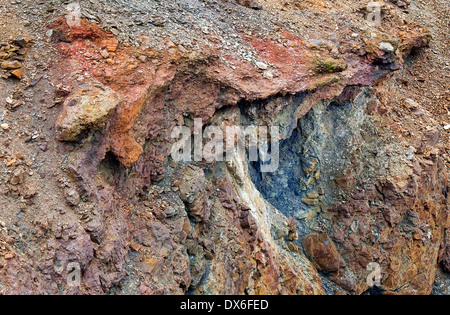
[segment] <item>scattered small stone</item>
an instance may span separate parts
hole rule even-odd
[[[7,254],[3,257],[7,260],[10,260],[14,258],[14,254]]]
[[[425,82],[426,80],[427,79],[423,76],[419,76],[417,79],[417,81],[421,82]]]
[[[23,170],[19,168],[15,171],[14,172],[10,180],[10,183],[15,186],[23,183],[24,181],[24,174]]]
[[[47,143],[43,143],[39,145],[39,148],[44,152],[46,152],[48,149],[48,145]]]
[[[9,130],[10,128],[8,124],[4,123],[5,124],[1,124],[0,127],[4,130]]]
[[[109,52],[107,50],[103,50],[101,51],[101,55],[104,59],[108,59],[110,56]]]
[[[7,70],[13,70],[21,68],[21,65],[19,61],[15,60],[13,61],[5,61],[1,63],[1,68]]]
[[[78,192],[74,189],[66,189],[65,192],[65,196],[67,201],[69,205],[73,206],[77,206],[79,204],[80,200],[80,196]]]
[[[266,71],[263,73],[263,77],[269,80],[272,80],[274,77],[273,73],[271,72],[273,71],[268,71],[270,70]]]
[[[307,205],[314,206],[319,204],[319,200],[317,199],[313,199],[305,197],[301,201]]]
[[[11,74],[15,77],[20,80],[21,78],[22,80],[23,72],[22,68],[19,68],[19,69],[12,71]]]
[[[256,10],[261,10],[262,8],[262,4],[255,0],[237,0],[237,3],[243,6]]]
[[[412,110],[416,110],[420,107],[419,106],[414,100],[407,98],[409,99],[405,99],[404,102],[405,107],[406,107]]]
[[[450,130],[450,124],[444,126],[444,130]]]
[[[43,75],[38,75],[34,77],[29,84],[28,87],[34,87],[43,77]]]
[[[20,178],[17,176],[13,176],[10,181],[11,184],[15,186],[20,184]]]
[[[53,106],[49,106],[49,108],[50,108],[57,105],[61,104],[64,100],[62,97],[58,97],[54,99],[54,103]]]
[[[379,48],[382,52],[383,51],[387,53],[392,53],[396,50],[395,49],[392,44],[391,44],[387,42],[382,42],[379,44]]]
[[[307,196],[307,198],[313,199],[317,199],[319,198],[319,194],[316,192],[313,192],[309,193],[305,196]]]
[[[73,98],[68,104],[68,106],[72,107],[76,105],[77,105],[77,104],[79,100],[78,98]]]
[[[134,64],[131,64],[126,67],[127,71],[131,71],[130,72],[137,68],[138,67]]]
[[[17,160],[16,159],[12,159],[8,161],[6,165],[8,167],[12,166],[13,165],[14,165]]]
[[[166,21],[164,18],[157,16],[153,16],[152,19],[151,23],[155,26],[162,27],[165,25]]]
[[[105,40],[106,50],[111,53],[112,52],[116,52],[117,48],[118,48],[118,44],[119,44],[117,40],[113,39],[109,40]]]
[[[262,62],[256,62],[255,65],[261,70],[266,70],[268,69],[268,65]]]
[[[59,97],[64,97],[68,95],[72,92],[72,89],[69,87],[65,86],[61,84],[56,87],[56,96]]]

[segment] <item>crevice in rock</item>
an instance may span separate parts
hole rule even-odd
[[[117,183],[117,176],[122,169],[123,171],[123,168],[113,153],[110,152],[106,153],[105,158],[98,164],[97,171],[100,176],[105,180],[105,182],[112,186],[116,185]]]
[[[379,287],[375,286],[362,293],[361,295],[383,295],[385,294],[385,290]]]
[[[341,97],[329,102],[321,102],[303,117],[299,119],[290,137],[280,142],[280,167],[275,173],[261,173],[259,162],[249,162],[249,168],[253,182],[268,202],[272,204],[288,217],[295,217],[300,223],[300,231],[302,235],[309,232],[305,220],[310,220],[317,214],[327,210],[329,206],[333,205],[344,199],[345,195],[344,190],[356,185],[350,179],[340,178],[346,175],[348,171],[353,172],[355,176],[363,170],[354,156],[366,157],[371,152],[363,152],[355,145],[356,141],[362,142],[362,132],[373,132],[367,123],[364,111],[368,97],[356,87],[350,87]],[[351,103],[355,97],[359,97],[358,101]]]

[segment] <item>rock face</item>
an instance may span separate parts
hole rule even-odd
[[[8,104],[31,100],[45,108],[32,115],[28,106],[12,107],[1,153],[7,175],[0,199],[5,208],[0,218],[0,293],[79,294],[356,294],[448,294],[449,287],[450,255],[448,177],[448,138],[445,118],[415,101],[418,92],[409,90],[413,82],[426,82],[410,68],[428,56],[441,56],[436,62],[450,62],[444,51],[427,51],[440,30],[434,24],[421,26],[423,10],[439,15],[439,5],[431,1],[423,7],[409,6],[382,2],[381,26],[367,23],[368,8],[356,1],[225,1],[176,0],[147,2],[135,0],[109,1],[80,1],[81,19],[69,19],[64,1],[54,1],[33,29],[35,52],[51,57],[18,64],[26,70],[20,87],[9,81],[4,91],[10,93]],[[227,161],[200,159],[178,162],[171,155],[174,128],[184,125],[191,133],[187,140],[195,148],[197,136],[214,126],[223,131],[232,126],[279,126],[279,136],[272,136],[270,141],[279,141],[279,166],[270,172],[263,172],[264,164],[226,146]],[[429,82],[432,90],[443,96],[446,92],[437,73]],[[380,283],[374,289],[368,280],[373,265],[380,269]],[[34,145],[39,151],[32,159],[20,153]],[[38,8],[47,4],[15,3]],[[13,127],[17,133],[21,138],[12,138]],[[448,108],[448,97],[441,106]],[[200,118],[200,132],[195,128]]]
[[[109,117],[121,101],[119,97],[114,91],[99,84],[87,84],[76,89],[65,101],[63,110],[57,121],[56,126],[60,134],[60,140],[67,141],[75,141],[80,134],[85,131],[94,130],[100,128]]]

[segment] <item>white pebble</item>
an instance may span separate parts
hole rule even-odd
[[[382,42],[379,44],[379,48],[382,52],[383,51],[387,53],[392,53],[396,50],[395,49],[392,44],[391,44],[387,42]]]
[[[267,70],[268,68],[267,64],[266,64],[262,62],[256,62],[255,65],[261,70]]]

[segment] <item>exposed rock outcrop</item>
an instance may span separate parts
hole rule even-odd
[[[51,115],[37,125],[46,139],[38,143],[45,159],[36,171],[40,179],[28,168],[26,159],[9,153],[5,168],[18,166],[9,176],[1,198],[7,208],[0,221],[0,293],[105,294],[364,294],[372,289],[367,281],[369,263],[380,266],[381,283],[376,292],[391,294],[415,294],[446,293],[450,267],[447,160],[444,128],[428,110],[410,100],[411,94],[395,85],[402,80],[396,76],[414,63],[414,54],[429,47],[433,31],[409,19],[402,3],[383,3],[382,27],[366,23],[367,8],[356,1],[212,1],[184,0],[145,2],[119,1],[80,1],[82,15],[77,25],[68,20],[64,4],[40,17],[47,28],[36,27],[35,46],[45,45],[53,59],[44,61],[47,76],[35,77],[22,87],[25,93],[35,87],[54,92],[50,101],[34,95]],[[243,152],[226,149],[229,160],[176,162],[171,155],[174,127],[185,126],[195,135],[196,119],[202,119],[201,133],[210,126],[279,126],[280,151],[279,167],[273,172],[264,173],[260,162],[250,161]],[[38,133],[25,133],[27,143],[40,141]],[[75,285],[68,280],[79,267],[80,279]],[[13,209],[16,203],[22,205],[17,216]],[[22,147],[11,139],[10,149]],[[435,12],[437,7],[430,3],[429,11]]]

